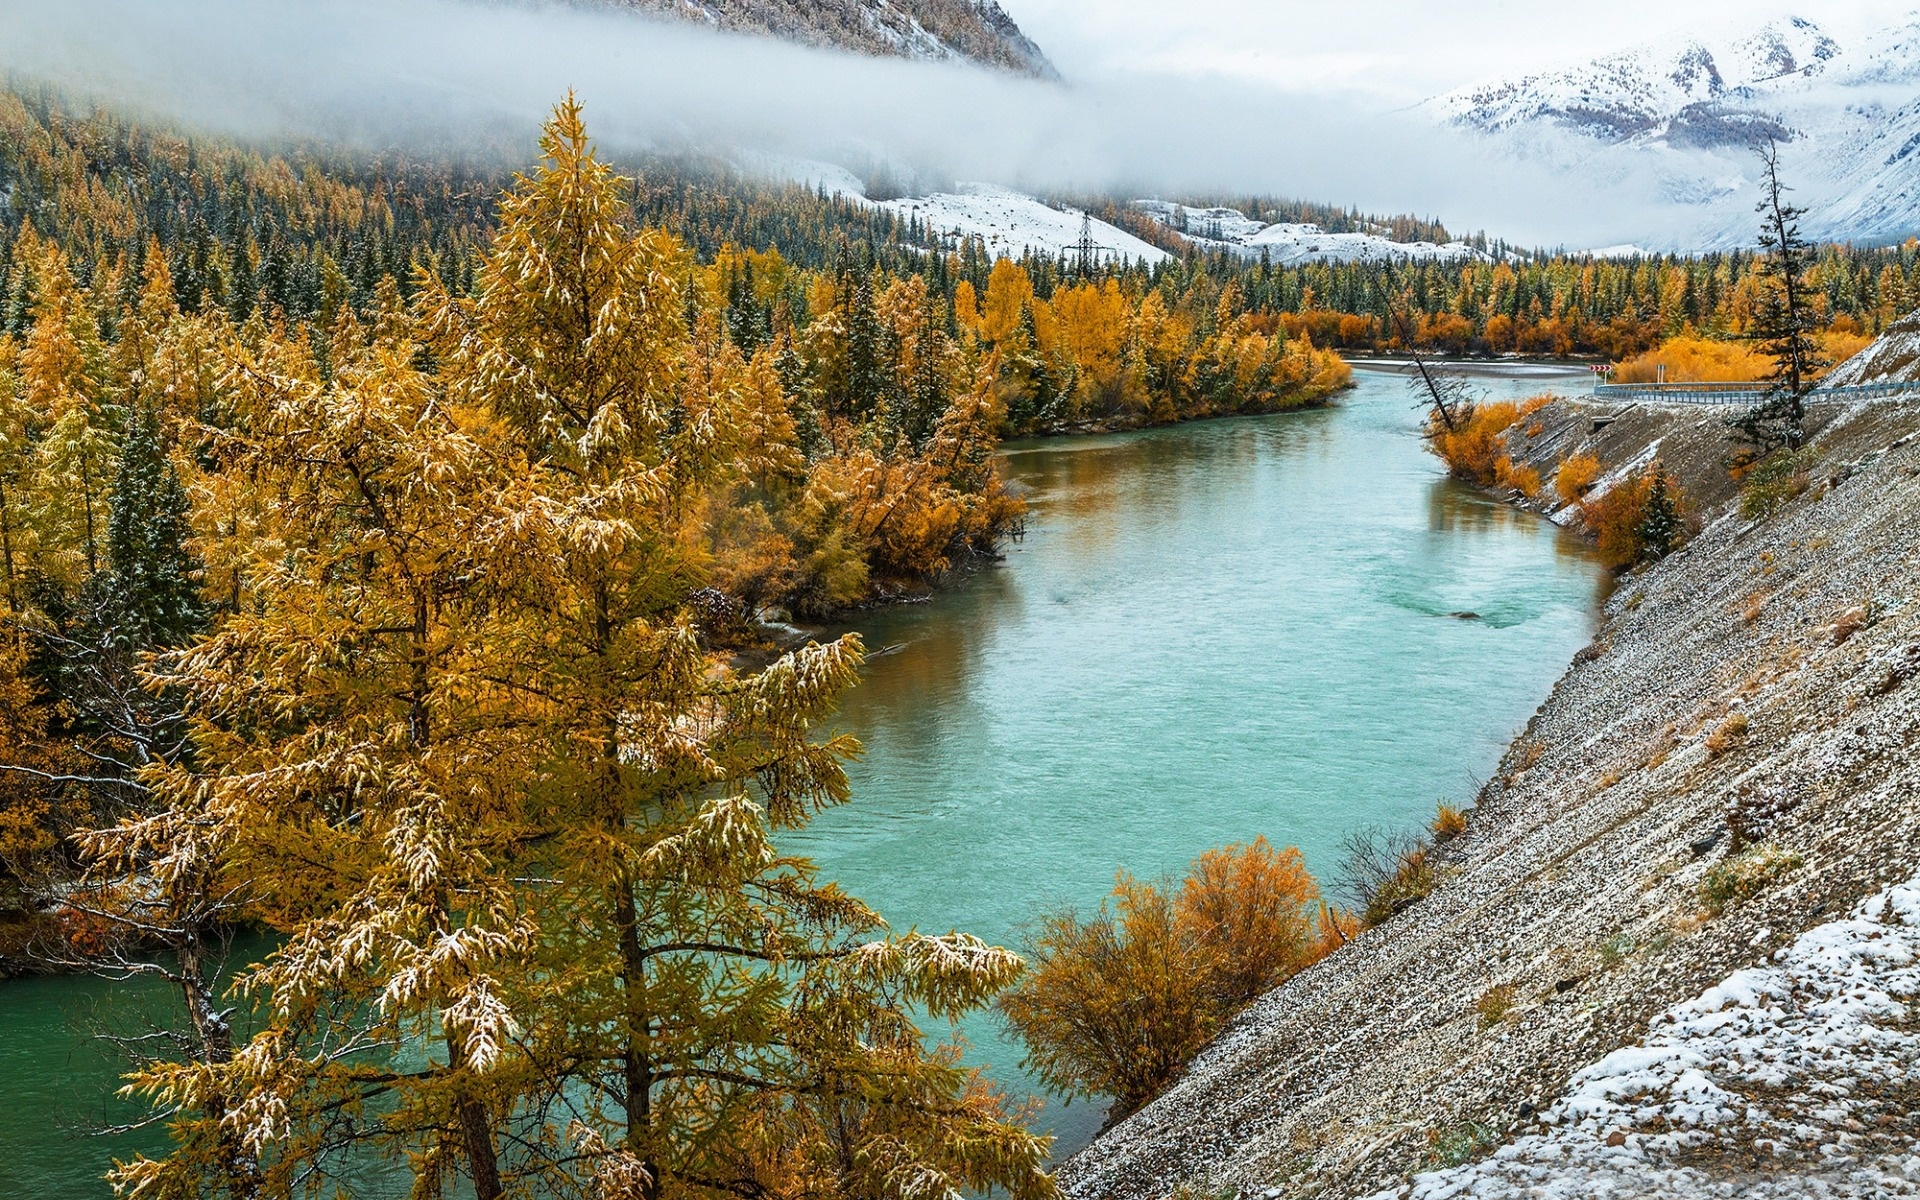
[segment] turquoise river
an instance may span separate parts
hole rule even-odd
[[[1399,375],[1367,368],[1331,409],[1009,446],[1006,471],[1030,496],[1029,531],[1003,561],[925,603],[876,613],[856,624],[874,657],[838,722],[868,748],[853,770],[856,798],[789,841],[900,929],[963,930],[1017,945],[1023,923],[1051,905],[1097,906],[1120,868],[1148,877],[1179,873],[1201,850],[1258,836],[1300,848],[1323,879],[1337,872],[1340,838],[1363,824],[1419,825],[1443,797],[1464,804],[1593,629],[1604,576],[1579,540],[1445,479],[1418,439],[1418,416]],[[86,1031],[102,1023],[139,1030],[127,998],[90,979],[41,979],[0,984],[0,1200],[105,1197],[98,1175],[109,1155],[154,1145],[152,1133],[100,1138],[85,1131],[128,1115],[110,1100],[117,1060]],[[1032,1089],[997,1018],[982,1013],[964,1026],[970,1057],[1017,1094]],[[1042,1111],[1063,1153],[1086,1143],[1102,1121],[1100,1106],[1083,1102]],[[1584,375],[1535,371],[1480,380],[1495,397],[1577,386]]]

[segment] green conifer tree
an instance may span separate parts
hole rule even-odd
[[[904,402],[900,410],[899,432],[916,452],[925,449],[950,402],[946,368],[952,347],[942,325],[935,298],[930,292],[923,301],[914,338],[914,359],[910,377],[904,390]]]
[[[205,613],[196,583],[197,567],[186,545],[189,534],[187,497],[163,448],[157,421],[151,411],[138,414],[131,424],[121,455],[108,522],[108,558],[112,580],[112,597],[122,637],[140,648],[179,646],[203,628]]]
[[[1780,172],[1778,144],[1770,141],[1762,153],[1766,176],[1766,195],[1758,207],[1763,219],[1761,246],[1764,255],[1759,268],[1767,290],[1749,335],[1776,364],[1769,378],[1766,399],[1732,421],[1737,440],[1745,444],[1747,462],[1766,457],[1778,450],[1799,451],[1805,440],[1805,400],[1823,363],[1814,335],[1819,325],[1812,303],[1813,291],[1806,274],[1813,261],[1812,249],[1800,234],[1799,221],[1805,210],[1789,205]]]
[[[886,365],[883,347],[884,330],[875,310],[870,276],[862,276],[855,286],[847,307],[847,415],[861,420],[873,413],[883,398],[886,388]]]
[[[1684,533],[1676,502],[1666,477],[1655,464],[1646,502],[1635,533],[1641,547],[1641,557],[1649,561],[1662,559],[1676,549]]]

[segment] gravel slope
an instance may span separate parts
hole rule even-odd
[[[1732,1056],[1612,1097],[1613,1110],[1583,1109],[1633,1046],[1643,1062],[1669,1061],[1677,1028],[1718,1019],[1702,1008],[1760,969],[1811,981],[1821,967],[1794,946],[1920,870],[1920,405],[1883,403],[1820,409],[1813,488],[1760,525],[1732,513],[1722,414],[1697,407],[1644,408],[1594,428],[1613,411],[1561,400],[1512,435],[1514,456],[1545,467],[1584,449],[1621,471],[1657,457],[1684,481],[1705,529],[1686,550],[1621,583],[1596,642],[1569,670],[1481,796],[1468,834],[1442,850],[1446,880],[1433,895],[1264,998],[1206,1052],[1178,1087],[1065,1164],[1061,1180],[1074,1197],[1159,1198],[1181,1187],[1241,1196],[1538,1195],[1524,1167],[1605,1149],[1622,1169],[1567,1196],[1734,1195],[1764,1179],[1772,1195],[1883,1196],[1912,1165],[1915,1102],[1911,1050],[1809,1061],[1762,1088]],[[1702,886],[1742,850],[1734,826],[1777,867],[1717,913]],[[1701,1083],[1742,1098],[1672,1143],[1657,1141],[1684,1125],[1662,1107]],[[1910,973],[1876,983],[1889,998],[1875,1025],[1908,1038],[1916,1027]],[[1840,1165],[1817,1150],[1862,1133],[1877,1139]],[[1479,1162],[1505,1144],[1484,1176],[1417,1175]],[[1496,1021],[1482,1015],[1489,992],[1512,1003]]]

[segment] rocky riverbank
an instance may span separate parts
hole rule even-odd
[[[1807,489],[1763,522],[1743,518],[1723,466],[1728,446],[1721,413],[1696,406],[1611,408],[1560,400],[1509,433],[1511,455],[1542,470],[1575,453],[1594,453],[1608,470],[1601,487],[1658,459],[1684,486],[1703,530],[1682,552],[1621,581],[1600,632],[1520,736],[1481,795],[1468,833],[1439,850],[1442,882],[1430,896],[1264,998],[1203,1055],[1180,1085],[1067,1163],[1060,1178],[1072,1196],[1141,1200],[1176,1193],[1252,1196],[1612,1196],[1920,1194],[1920,1037],[1913,956],[1920,817],[1920,406],[1887,402],[1818,408]]]

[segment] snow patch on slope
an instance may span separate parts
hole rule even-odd
[[[890,212],[924,227],[950,249],[968,238],[978,238],[993,257],[1077,255],[1085,213],[1071,206],[1053,205],[1014,189],[987,183],[962,183],[922,195],[876,201],[867,194],[867,185],[851,171],[830,163],[765,153],[740,156],[737,161],[744,169]],[[1277,266],[1297,266],[1313,262],[1385,264],[1436,261],[1493,260],[1466,243],[1396,242],[1381,233],[1329,233],[1317,224],[1266,224],[1230,207],[1197,208],[1159,200],[1139,200],[1132,206],[1201,250],[1222,250],[1255,261],[1265,258]],[[1110,223],[1092,217],[1086,226],[1096,251],[1106,262],[1162,263],[1172,257],[1166,251]]]
[[[1658,1196],[1679,1200],[1737,1196],[1768,1200],[1808,1197],[1884,1197],[1920,1195],[1920,1149],[1916,1143],[1915,1081],[1920,1069],[1920,876],[1872,896],[1843,919],[1811,929],[1765,965],[1737,972],[1699,998],[1656,1017],[1644,1042],[1615,1052],[1572,1077],[1567,1092],[1542,1118],[1546,1131],[1523,1136],[1477,1164],[1425,1174],[1373,1200],[1576,1200]]]
[[[743,171],[761,177],[798,185],[829,196],[864,201],[866,184],[851,171],[835,164],[767,152],[743,151],[737,154],[735,161]]]
[[[918,223],[952,250],[967,238],[978,238],[992,257],[1018,258],[1027,254],[1055,258],[1076,253],[1082,230],[1083,211],[1069,206],[1053,206],[1023,193],[988,183],[962,183],[925,195],[875,201],[867,193],[866,184],[852,172],[834,164],[782,155],[756,154],[738,157],[740,167],[756,174],[808,187]],[[1109,263],[1144,261],[1155,265],[1171,257],[1164,251],[1096,217],[1088,223],[1095,250]]]
[[[1920,310],[1888,325],[1882,337],[1859,354],[1834,369],[1823,381],[1823,387],[1840,387],[1879,383],[1920,382]]]
[[[1074,253],[1082,233],[1083,212],[1070,207],[1054,207],[1027,195],[994,184],[959,184],[957,190],[920,197],[875,202],[875,206],[916,221],[940,236],[944,244],[956,248],[964,238],[978,237],[993,257],[1019,257],[1028,253],[1049,258]],[[1087,227],[1097,252],[1108,261],[1163,262],[1168,253],[1110,224],[1092,218]]]
[[[1285,223],[1265,225],[1230,207],[1196,208],[1158,200],[1139,200],[1133,206],[1202,249],[1220,249],[1254,260],[1265,258],[1278,266],[1296,266],[1311,262],[1356,263],[1400,263],[1426,261],[1490,260],[1486,255],[1463,243],[1398,242],[1374,233],[1328,233],[1320,225]]]

